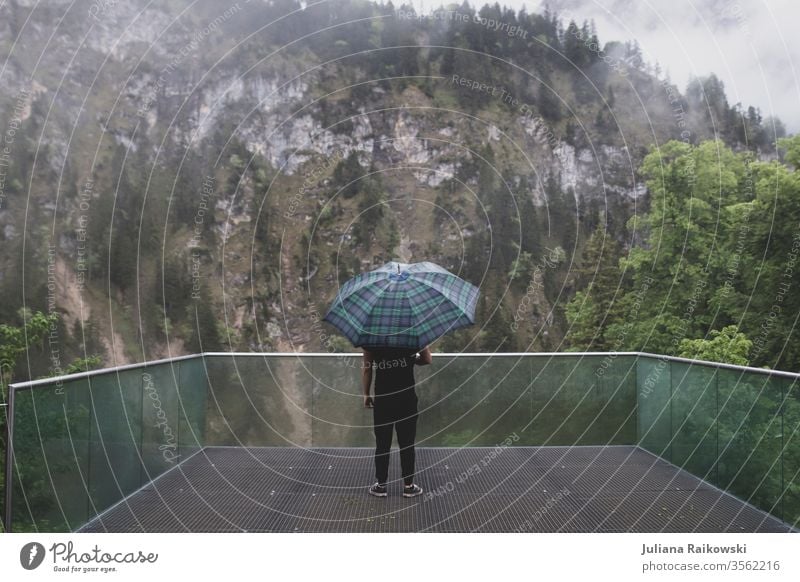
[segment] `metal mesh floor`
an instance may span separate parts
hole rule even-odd
[[[501,449],[481,448],[417,448],[418,481],[426,493],[414,499],[402,498],[397,449],[392,451],[388,498],[374,498],[365,489],[373,480],[372,448],[326,448],[306,449],[278,447],[250,448],[207,447],[79,529],[84,532],[476,532],[789,532],[787,525],[638,447],[616,446],[612,447],[512,447]]]

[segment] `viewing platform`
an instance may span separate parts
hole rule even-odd
[[[250,354],[208,353],[10,385],[4,516],[5,531],[164,532],[791,532],[800,524],[800,391],[796,374],[637,353],[554,353],[434,354],[433,365],[415,368],[420,414],[417,437],[417,481],[426,492],[413,500],[400,496],[397,450],[392,452],[388,498],[371,498],[365,489],[374,481],[372,415],[362,404],[359,354]]]

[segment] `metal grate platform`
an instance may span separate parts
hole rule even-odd
[[[397,449],[392,451],[389,498],[373,498],[365,490],[374,480],[371,448],[206,448],[85,525],[81,532],[473,532],[788,532],[788,525],[635,446],[605,447],[511,447],[503,449],[479,448],[417,448],[418,482],[427,493],[414,499],[402,498]]]

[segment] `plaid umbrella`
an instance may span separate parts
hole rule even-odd
[[[377,269],[358,275],[343,285],[324,319],[344,334],[355,347],[396,347],[420,349],[446,333],[473,324],[479,289],[432,262],[408,263],[390,262]]]

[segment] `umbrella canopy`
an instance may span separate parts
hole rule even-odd
[[[421,349],[446,333],[473,324],[478,294],[478,288],[432,262],[402,263],[392,261],[374,270],[361,274],[346,282],[341,288],[330,309],[323,319],[333,325],[347,337],[355,347],[391,347]]]

